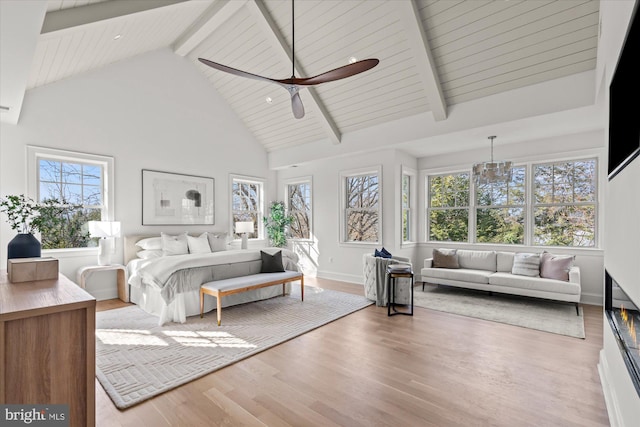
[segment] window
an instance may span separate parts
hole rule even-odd
[[[595,159],[541,164],[534,165],[534,245],[595,247],[596,213],[597,164]]]
[[[287,203],[288,213],[293,216],[293,221],[289,227],[289,234],[292,239],[302,239],[307,240],[311,239],[312,229],[312,188],[311,177],[305,179],[291,182],[286,185]]]
[[[259,179],[240,177],[232,177],[232,222],[231,226],[234,227],[236,222],[253,221],[255,231],[247,236],[253,239],[262,238],[262,221],[264,208],[263,203],[263,193],[264,181]],[[241,238],[240,234],[234,233],[236,240]]]
[[[416,204],[415,199],[417,195],[415,188],[417,183],[416,178],[417,172],[414,170],[402,165],[401,170],[401,180],[400,184],[401,194],[401,231],[401,243],[410,243],[416,241],[416,230],[414,230],[415,219],[414,208]]]
[[[114,196],[107,190],[113,187],[113,159],[108,157],[28,146],[29,193],[39,202],[48,205],[48,212],[52,213],[41,233],[42,249],[58,249],[81,248],[95,245],[88,233],[87,221],[113,220],[112,204]]]
[[[511,181],[499,183],[484,184],[476,186],[476,241],[483,243],[495,243],[524,244],[525,238],[524,228],[525,214],[525,167],[513,167]]]
[[[341,241],[349,243],[359,242],[368,243],[379,243],[381,239],[380,225],[381,221],[381,191],[380,187],[381,169],[379,166],[376,171],[369,171],[341,174],[341,180],[343,189],[342,200],[343,214],[341,218],[343,235]]]
[[[428,201],[427,222],[429,226],[429,240],[436,241],[447,241],[464,242],[468,241],[469,195],[469,173],[463,173],[429,176],[428,181]]]

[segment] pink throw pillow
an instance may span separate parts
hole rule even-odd
[[[539,277],[565,281],[569,282],[569,271],[573,264],[574,256],[568,255],[554,255],[544,251],[541,257],[540,273]]]

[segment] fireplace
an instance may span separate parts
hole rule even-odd
[[[605,271],[605,309],[608,322],[611,327],[631,379],[639,396],[640,396],[640,309],[628,296],[623,289],[607,271]]]

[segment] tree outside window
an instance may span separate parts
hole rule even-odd
[[[352,175],[344,178],[345,192],[345,239],[346,242],[378,242],[380,239],[379,223],[380,219],[380,198],[379,175],[377,172],[372,174]]]
[[[245,180],[237,178],[233,178],[232,185],[232,223],[248,221],[253,221],[254,227],[254,232],[247,235],[250,238],[258,238],[260,229],[259,224],[261,224],[263,215],[262,210],[262,202],[263,184],[260,182]],[[237,233],[233,233],[236,239],[240,239],[241,235]]]
[[[311,205],[312,207],[311,183],[309,180],[304,182],[292,183],[287,185],[287,206],[289,214],[293,217],[293,221],[289,227],[289,234],[292,239],[303,239],[307,240],[311,238]]]
[[[591,247],[595,246],[596,236],[596,199],[597,177],[597,163],[595,159],[582,160],[534,165],[534,244],[549,246],[568,246]]]
[[[427,220],[429,231],[429,240],[436,241],[445,241],[464,242],[468,241],[469,194],[469,173],[462,173],[430,176],[428,180],[428,203]]]
[[[513,167],[511,180],[504,182],[483,184],[476,186],[476,241],[484,243],[524,244],[525,236],[524,228],[525,224],[525,167]]]
[[[43,249],[78,248],[89,246],[91,241],[87,228],[88,221],[101,221],[105,210],[104,195],[104,170],[102,165],[70,160],[66,161],[56,159],[38,158],[37,162],[38,172],[38,201],[49,205],[47,209],[47,221],[41,229],[41,241]]]
[[[402,235],[402,242],[408,242],[412,240],[411,219],[411,176],[407,174],[403,174],[402,177]]]

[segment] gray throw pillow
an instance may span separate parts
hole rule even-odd
[[[453,249],[433,249],[433,268],[443,268],[456,269],[460,268],[459,265],[457,255],[457,250]]]
[[[261,260],[262,258],[261,272],[263,273],[284,272],[285,270],[282,261],[282,251],[278,251],[272,255],[265,252],[261,250]]]
[[[565,281],[569,281],[569,271],[573,265],[574,256],[570,255],[555,255],[544,251],[541,257],[540,272],[540,277]]]
[[[517,275],[521,275],[531,277],[540,277],[540,254],[528,253],[517,253],[514,257],[514,261],[512,269],[512,274]]]

